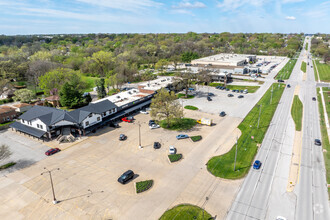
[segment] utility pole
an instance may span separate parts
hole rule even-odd
[[[270,105],[272,102],[273,90],[273,84],[272,86],[271,94]]]
[[[234,168],[234,172],[236,168],[237,151],[238,143],[238,137],[236,137],[236,148],[235,155]]]
[[[57,204],[58,202],[55,197],[55,193],[52,179],[52,175],[51,172],[55,170],[60,170],[60,168],[56,168],[51,170],[49,170],[45,167],[43,168],[46,170],[48,170],[40,174],[42,175],[46,173],[49,173],[51,185],[53,197],[53,204]]]
[[[141,125],[139,121],[138,125],[139,131],[139,148],[141,149],[142,148],[141,143],[141,133],[140,129]]]
[[[261,111],[262,105],[260,105],[259,108],[260,108],[259,111],[258,124],[257,128],[258,130],[259,126]]]

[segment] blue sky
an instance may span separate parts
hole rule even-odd
[[[19,34],[47,34],[70,33],[184,33],[190,31],[201,33],[226,32],[244,32],[249,33],[260,32],[293,33],[301,32],[308,33],[330,33],[330,0],[231,0],[156,0],[0,0],[0,34],[14,35]]]

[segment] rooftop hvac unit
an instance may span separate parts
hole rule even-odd
[[[120,99],[120,96],[115,97],[119,99]]]

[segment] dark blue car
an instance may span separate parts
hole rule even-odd
[[[261,162],[258,160],[256,160],[253,165],[253,168],[256,169],[260,169],[261,165]]]

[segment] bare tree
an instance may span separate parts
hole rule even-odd
[[[5,159],[9,157],[11,154],[12,156],[12,153],[7,145],[3,144],[0,146],[0,161]]]

